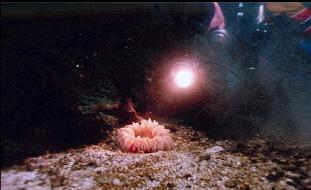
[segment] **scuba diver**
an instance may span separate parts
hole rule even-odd
[[[168,115],[171,107],[186,122],[192,122],[193,126],[199,129],[208,130],[210,136],[245,137],[262,131],[266,133],[283,132],[290,131],[292,135],[296,129],[309,126],[308,114],[310,110],[308,103],[310,79],[310,9],[307,3],[270,3],[235,3],[231,4],[211,3],[156,3],[153,12],[158,24],[149,23],[150,35],[140,41],[147,43],[141,47],[137,48],[137,53],[143,49],[151,54],[143,53],[147,60],[139,62],[132,59],[134,53],[129,53],[125,61],[134,60],[128,65],[138,68],[136,80],[131,76],[130,80],[124,80],[122,76],[127,75],[128,66],[124,73],[116,76],[121,77],[117,86],[121,96],[119,107],[119,122],[123,124],[138,121],[149,115],[142,116],[138,113],[144,113],[138,103],[143,102],[152,109],[146,108],[156,113]],[[168,62],[172,56],[171,49],[181,49],[182,54],[188,54],[192,57],[203,57],[208,59],[200,60],[200,66],[207,68],[206,78],[198,80],[203,84],[203,94],[199,101],[193,97],[190,101],[198,101],[185,106],[185,102],[178,100],[181,94],[177,91],[170,96],[167,101],[152,95],[144,101],[145,95],[138,97],[132,89],[136,87],[141,89],[147,82],[142,80],[143,77],[150,81],[143,71],[154,70],[149,68],[140,68],[146,63],[153,62],[154,67],[158,67],[157,63]],[[166,96],[167,92],[157,88],[156,80],[151,80],[151,88],[153,85],[157,94]],[[163,56],[164,60],[156,61],[155,53]],[[194,51],[183,51],[183,47],[188,48]],[[162,77],[156,76],[152,79],[158,80]],[[162,71],[170,69],[164,66]],[[134,46],[140,46],[137,42]],[[195,43],[191,44],[192,39]]]
[[[294,33],[301,36],[300,47],[303,51],[310,53],[310,10],[305,4],[301,3],[273,2],[275,3],[236,3],[237,8],[236,17],[228,18],[225,19],[223,12],[227,7],[221,7],[222,4],[214,2],[207,2],[205,3],[155,3],[153,11],[155,17],[166,31],[173,31],[174,35],[179,36],[175,38],[175,41],[183,41],[179,39],[190,39],[197,35],[204,36],[205,39],[199,37],[199,41],[204,39],[216,49],[217,54],[220,54],[231,48],[231,53],[239,55],[240,64],[234,62],[233,64],[239,65],[239,69],[235,69],[241,77],[247,89],[252,89],[258,82],[256,75],[258,65],[263,65],[259,63],[264,62],[265,56],[262,56],[262,50],[265,49],[267,42],[277,34],[272,34],[272,31],[284,31],[288,30],[289,33]],[[133,100],[134,96],[131,90],[131,85],[125,84],[119,85],[121,97],[119,106],[120,114],[119,119],[125,122],[130,121],[138,121],[144,118],[135,110]],[[221,67],[215,70],[214,74],[225,72],[225,63],[219,62],[216,67]],[[230,86],[231,96],[236,90],[242,88],[234,84]],[[239,82],[232,82],[236,77],[223,74],[230,83],[241,83]],[[227,88],[226,84],[216,81],[217,88]],[[212,52],[203,50],[203,54]],[[151,116],[148,111],[146,117]],[[287,28],[284,30],[284,22]],[[227,25],[233,25],[232,29]],[[237,98],[238,105],[240,98]],[[224,91],[218,91],[222,94]],[[229,66],[234,68],[234,65]]]
[[[153,9],[153,13],[155,18],[161,25],[156,27],[166,28],[167,31],[173,31],[174,35],[179,37],[175,37],[176,41],[181,41],[178,39],[188,39],[192,37],[197,34],[205,35],[215,46],[225,44],[228,42],[228,35],[225,29],[225,20],[220,5],[216,2],[208,2],[206,3],[155,3]],[[127,82],[122,82],[121,80],[117,86],[120,92],[119,117],[121,123],[124,123],[141,120],[143,117],[139,115],[135,109],[133,101],[135,95],[131,92],[132,88]],[[150,112],[146,112],[145,117],[150,117]]]

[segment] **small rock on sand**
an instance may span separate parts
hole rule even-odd
[[[210,154],[215,154],[220,152],[224,150],[225,149],[220,146],[215,146],[206,150],[206,153],[212,155]]]
[[[119,179],[117,178],[116,178],[112,180],[112,184],[117,186],[121,185],[121,183]]]

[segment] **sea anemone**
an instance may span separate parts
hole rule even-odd
[[[172,137],[171,139],[170,131],[155,121],[148,120],[143,120],[139,123],[135,123],[126,126],[117,130],[117,137],[116,139],[119,146],[122,151],[135,153],[140,152],[149,153],[164,150],[169,150],[173,148],[174,144]]]

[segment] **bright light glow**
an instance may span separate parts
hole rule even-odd
[[[177,85],[178,86],[182,88],[184,88],[188,87],[192,84],[193,80],[193,74],[190,70],[182,69],[184,70],[180,70],[176,73],[175,77],[175,81]]]
[[[261,23],[264,19],[264,5],[260,5],[259,8],[259,10],[257,18],[257,24]]]

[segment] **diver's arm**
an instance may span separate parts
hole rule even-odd
[[[267,4],[266,2],[267,9],[275,16],[277,16],[283,14],[290,18],[292,21],[296,23],[300,30],[304,33],[310,33],[311,31],[311,27],[310,29],[311,23],[311,11],[310,7],[305,6],[303,3],[299,2],[268,2]]]
[[[267,8],[273,15],[274,16],[278,16],[282,15],[287,17],[292,21],[295,26],[295,30],[301,35],[300,47],[306,52],[311,55],[311,13],[310,4],[308,7],[306,4],[299,2],[269,2],[265,4]]]

